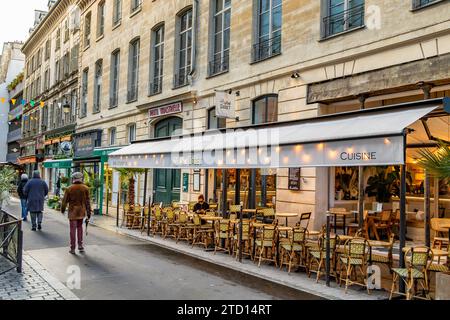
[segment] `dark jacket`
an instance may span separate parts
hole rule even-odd
[[[90,197],[89,192],[89,188],[81,182],[75,182],[72,186],[66,189],[62,203],[61,212],[64,213],[69,206],[69,212],[68,217],[70,221],[77,220],[83,220],[87,215],[89,219],[91,215]]]
[[[48,187],[45,181],[43,181],[40,177],[34,176],[32,177],[34,178],[28,181],[24,188],[24,195],[27,200],[27,207],[30,212],[44,212],[44,204],[45,198],[48,194]]]
[[[203,203],[203,204],[198,203],[196,204],[195,204],[194,208],[194,212],[205,211],[210,209],[208,208],[210,208],[208,203],[204,202]]]
[[[26,179],[28,180],[21,180],[18,185],[17,192],[21,200],[22,199],[27,199],[27,198],[24,193],[24,188],[27,183],[30,180]]]

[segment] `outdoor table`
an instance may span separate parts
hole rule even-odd
[[[308,229],[307,233],[307,237],[317,237],[321,235],[321,232],[319,231],[315,231],[313,230],[309,231]]]
[[[257,212],[257,209],[243,209],[242,212],[244,214],[249,214],[251,216],[255,216]]]
[[[342,216],[343,218],[343,234],[346,235],[346,217],[353,214],[351,213],[353,212],[330,212],[330,211],[327,213],[334,215],[334,233],[337,234],[337,225],[336,220],[337,222],[337,216]]]
[[[276,217],[285,218],[285,226],[288,226],[288,218],[293,218],[298,217],[298,214],[296,213],[276,213]]]

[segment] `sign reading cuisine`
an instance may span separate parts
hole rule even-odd
[[[182,102],[179,102],[175,103],[159,107],[150,109],[149,112],[149,117],[150,119],[172,114],[181,113],[183,110],[183,104]]]

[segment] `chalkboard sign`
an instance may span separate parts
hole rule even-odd
[[[200,192],[201,190],[200,181],[201,176],[201,172],[200,170],[196,170],[195,169],[194,174],[193,191],[196,192]]]
[[[301,179],[300,181],[301,173],[301,169],[299,168],[289,168],[289,178],[288,176],[289,182],[289,190],[294,191],[300,191],[301,189]]]
[[[185,193],[189,191],[189,175],[188,173],[184,173],[183,176],[183,192],[185,192]]]

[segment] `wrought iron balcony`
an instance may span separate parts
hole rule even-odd
[[[162,91],[162,78],[158,79],[154,79],[154,82],[149,84],[149,95],[156,95],[161,93]]]
[[[442,1],[443,0],[413,0],[413,10],[415,9],[419,9],[423,7],[425,7],[432,4]]]
[[[229,54],[227,53],[222,56],[220,56],[216,58],[209,62],[209,76],[212,76],[229,70]]]
[[[252,56],[253,58],[253,62],[256,62],[281,54],[281,35],[274,37],[260,42],[254,45],[253,46],[253,52]]]
[[[364,4],[339,13],[323,18],[324,30],[323,38],[329,37],[336,34],[360,27],[364,25],[365,8]]]
[[[184,71],[177,74],[175,74],[174,77],[174,82],[173,87],[175,88],[179,88],[185,86],[189,84],[188,73]]]

